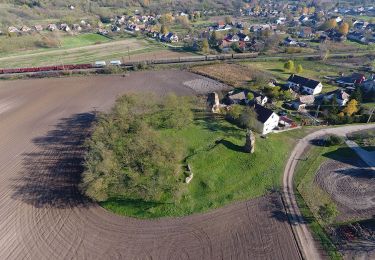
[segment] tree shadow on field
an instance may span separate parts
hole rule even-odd
[[[246,151],[245,151],[243,146],[240,146],[233,143],[227,140],[223,139],[219,140],[218,139],[215,143],[216,145],[221,144],[223,145],[228,149],[235,151],[235,152],[246,153]]]
[[[92,124],[96,117],[94,113],[80,113],[68,118],[64,118],[59,121],[54,130],[49,131],[46,136],[34,138],[32,141],[36,149],[32,152],[23,154],[23,169],[19,178],[15,179],[13,187],[14,191],[13,198],[17,199],[37,207],[54,207],[58,208],[79,207],[84,207],[90,205],[90,200],[81,195],[78,186],[81,179],[81,175],[84,169],[83,165],[85,152],[84,142],[89,135]]]

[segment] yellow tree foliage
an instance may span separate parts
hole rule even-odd
[[[349,101],[347,105],[343,110],[344,113],[350,116],[355,113],[358,112],[359,108],[358,110],[358,104],[357,100],[353,99]]]
[[[345,22],[341,24],[339,28],[339,32],[344,35],[347,35],[349,31],[349,24]]]
[[[167,27],[168,26],[162,25],[160,31],[161,33],[165,35],[166,34],[170,31],[169,30]]]
[[[334,19],[332,19],[328,21],[327,26],[328,24],[329,29],[333,29],[337,27],[337,21]]]
[[[302,14],[306,14],[305,15],[309,13],[309,10],[306,6],[302,8]]]

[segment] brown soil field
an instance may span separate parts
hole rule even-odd
[[[237,64],[219,63],[217,64],[208,65],[202,66],[198,66],[191,68],[191,71],[220,81],[229,85],[237,87],[245,85],[250,81],[254,79],[252,77],[254,70]]]
[[[348,221],[355,219],[365,219],[372,218],[375,214],[375,177],[374,173],[360,158],[353,154],[353,158],[350,159],[346,158],[339,161],[330,159],[321,166],[315,178],[315,182],[327,192],[333,199],[337,203],[340,213],[336,220],[341,222]]]
[[[171,92],[183,95],[193,95],[197,93],[183,83],[204,78],[188,72],[170,70],[166,71],[135,72],[126,77],[116,76],[98,76],[5,81],[0,81],[0,104],[6,104],[0,112],[0,259],[183,259],[301,259],[278,194],[238,203],[207,213],[178,218],[167,218],[156,220],[141,220],[117,216],[107,211],[80,195],[77,185],[79,183],[84,153],[84,140],[90,132],[91,125],[95,118],[95,111],[106,111],[112,106],[116,97],[123,94],[136,92],[140,93],[151,92],[162,95]]]

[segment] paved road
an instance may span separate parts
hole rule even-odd
[[[303,153],[312,140],[327,134],[334,134],[344,136],[349,133],[366,129],[375,128],[375,124],[369,124],[367,125],[354,125],[320,130],[313,133],[300,140],[292,152],[285,169],[283,179],[283,196],[287,211],[289,214],[293,230],[298,240],[303,255],[305,259],[318,259],[322,258],[321,252],[308,229],[307,225],[304,220],[298,207],[295,196],[293,186],[294,188],[293,179],[296,166]]]
[[[299,253],[279,197],[266,197],[234,204],[208,213],[179,218],[169,218],[151,221],[115,216],[83,198],[79,193],[77,187],[81,170],[83,151],[82,145],[94,116],[90,111],[97,110],[105,110],[111,107],[117,95],[128,92],[142,92],[154,91],[160,94],[171,91],[186,95],[194,94],[193,90],[182,83],[203,77],[180,71],[132,72],[127,78],[111,76],[28,80],[0,82],[0,103],[4,104],[0,114],[0,259],[165,259],[299,259]]]

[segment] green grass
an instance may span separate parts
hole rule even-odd
[[[330,65],[320,61],[294,60],[295,66],[301,64],[303,68],[303,72],[299,74],[299,75],[317,80],[322,81],[323,85],[323,92],[329,92],[338,88],[330,84],[324,79],[324,76],[337,76],[339,72],[345,70],[345,69]],[[282,81],[286,81],[293,72],[289,72],[284,70],[284,61],[261,61],[243,62],[242,64],[259,69],[272,74],[275,78]]]
[[[61,44],[63,48],[71,48],[85,46],[102,43],[109,42],[110,38],[94,33],[88,33],[84,34],[81,34],[73,36],[68,35],[63,37],[61,40]]]
[[[190,184],[186,184],[186,189],[178,202],[152,203],[147,203],[140,201],[111,200],[101,203],[103,207],[118,214],[141,218],[154,218],[168,216],[181,216],[216,208],[223,206],[231,202],[249,199],[261,196],[268,193],[272,190],[280,188],[283,170],[290,151],[294,145],[296,140],[305,134],[308,129],[303,129],[271,135],[266,140],[257,135],[256,140],[256,150],[254,154],[249,154],[242,152],[242,147],[245,141],[245,131],[236,127],[222,119],[218,118],[214,120],[202,119],[195,120],[194,124],[185,129],[177,131],[162,131],[161,134],[171,142],[181,142],[185,148],[186,161],[191,167],[194,177]]]
[[[128,59],[128,53],[132,58],[132,55],[154,52],[157,54],[157,51],[162,50],[162,47],[150,43],[146,41],[135,38],[123,39],[120,41],[115,41],[98,44],[93,44],[93,41],[99,39],[103,39],[103,36],[97,35],[101,37],[99,38],[95,35],[88,35],[77,39],[69,38],[65,38],[65,47],[59,48],[32,50],[0,57],[0,61],[8,68],[16,67],[43,66],[60,64],[83,63],[92,63],[97,60],[124,59]]]

